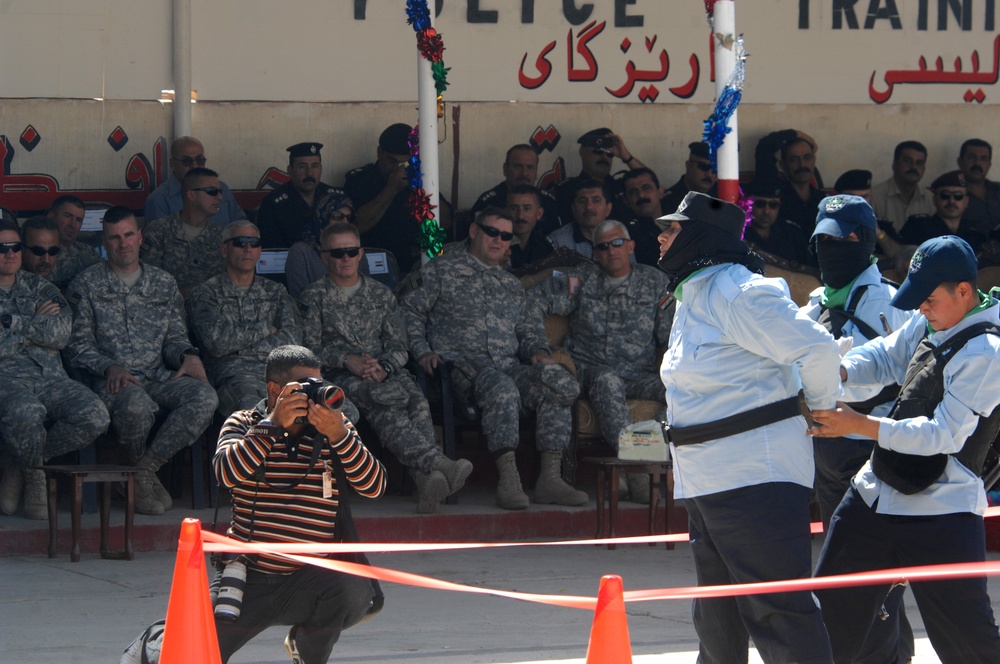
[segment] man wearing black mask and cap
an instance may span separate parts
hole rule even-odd
[[[321,143],[305,142],[288,147],[289,159],[288,169],[289,181],[271,192],[261,203],[256,221],[264,248],[288,248],[301,238],[307,222],[312,218],[314,203],[334,188],[321,182],[322,172]]]
[[[411,192],[408,170],[410,155],[409,143],[412,127],[403,123],[396,123],[386,128],[379,136],[375,161],[346,173],[344,189],[356,206],[356,224],[361,234],[361,244],[366,247],[377,247],[390,251],[396,259],[402,275],[420,264],[420,223],[412,216],[408,201]],[[447,201],[440,196],[440,208],[433,211],[442,228],[448,229],[451,225],[451,210]]]
[[[822,324],[836,339],[851,338],[849,344],[860,345],[873,338],[887,336],[901,327],[914,315],[915,311],[898,309],[890,303],[897,289],[883,280],[873,256],[876,244],[876,217],[869,203],[859,196],[838,195],[822,199],[811,242],[819,261],[823,286],[810,294],[810,303],[801,309],[802,313]],[[870,457],[875,444],[873,440],[856,435],[844,437],[813,439],[816,469],[815,488],[824,528],[828,531],[831,517],[850,486],[851,479]],[[885,601],[885,618],[876,625],[858,662],[907,662],[914,651],[912,631],[903,613],[902,596],[905,588],[899,585]],[[854,409],[878,417],[887,416],[899,385],[894,385],[868,402],[850,404]]]
[[[834,373],[840,360],[836,340],[822,327],[799,314],[784,281],[762,277],[763,262],[741,239],[746,217],[739,207],[694,191],[687,195],[675,213],[659,218],[661,255],[659,266],[667,272],[678,306],[660,374],[665,386],[676,498],[684,501],[699,585],[731,584],[810,577],[811,565],[810,504],[814,471],[812,445],[797,397],[801,387],[807,404],[835,404],[840,386]],[[751,637],[764,662],[832,663],[831,646],[819,611],[809,591],[694,600],[693,621],[699,637],[700,662],[745,662]]]

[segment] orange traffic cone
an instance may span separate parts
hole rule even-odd
[[[597,605],[587,653],[586,664],[632,664],[632,658],[623,593],[622,577],[615,575],[606,575],[601,578]]]
[[[210,596],[204,555],[202,547],[200,520],[185,518],[182,524],[164,631],[160,660],[160,664],[221,664],[221,659]]]

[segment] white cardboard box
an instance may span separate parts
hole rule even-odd
[[[652,420],[647,420],[631,424],[619,434],[619,441],[618,458],[623,460],[638,461],[667,461],[669,457],[668,447],[664,440],[661,426],[659,422]]]

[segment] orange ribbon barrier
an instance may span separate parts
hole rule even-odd
[[[594,597],[534,594],[470,586],[405,572],[336,560],[299,555],[303,553],[326,554],[361,552],[371,553],[499,548],[533,546],[566,546],[618,544],[634,544],[689,541],[687,533],[665,535],[565,541],[481,543],[348,543],[326,544],[291,543],[246,543],[207,531],[202,531],[204,552],[225,551],[248,554],[263,553],[280,555],[297,562],[383,581],[433,589],[491,595],[563,607],[596,610],[598,599]],[[679,599],[710,598],[783,592],[811,591],[815,589],[868,585],[892,584],[904,581],[924,581],[1000,575],[1000,561],[979,562],[890,569],[844,575],[746,584],[703,586],[624,591],[624,601],[631,602]],[[984,518],[1000,516],[1000,507],[987,508]],[[812,523],[812,532],[822,532],[822,523]]]

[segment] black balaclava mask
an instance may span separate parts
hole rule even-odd
[[[752,252],[748,246],[738,237],[715,226],[694,220],[680,222],[681,229],[674,239],[669,249],[659,260],[658,265],[670,278],[669,290],[673,291],[684,279],[697,270],[705,267],[727,263],[738,263],[759,274],[763,274],[764,262],[760,256]]]
[[[854,231],[860,241],[841,241],[817,238],[814,245],[820,269],[822,284],[835,289],[845,288],[870,266],[872,255],[875,249],[874,230],[858,226]]]

